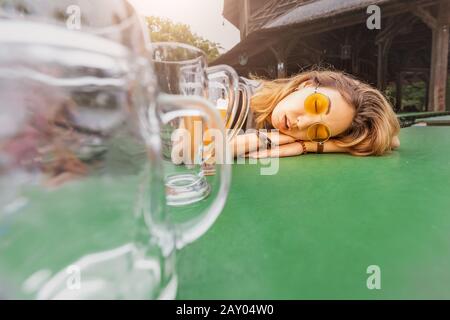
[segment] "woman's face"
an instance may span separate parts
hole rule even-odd
[[[329,113],[321,115],[314,115],[306,113],[304,106],[305,99],[315,91],[315,87],[305,82],[294,92],[289,95],[279,102],[273,111],[271,118],[273,126],[281,132],[297,139],[308,140],[307,131],[308,127],[315,123],[321,122],[328,126],[331,131],[331,136],[336,136],[348,129],[352,122],[355,112],[354,108],[345,101],[337,89],[323,87],[319,87],[317,92],[326,95],[330,100]]]

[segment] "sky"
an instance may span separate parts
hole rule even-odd
[[[143,15],[150,15],[168,18],[173,21],[189,25],[194,33],[211,41],[219,43],[226,51],[232,48],[240,39],[239,30],[222,17],[223,3],[224,0],[129,0],[135,7],[137,11]]]

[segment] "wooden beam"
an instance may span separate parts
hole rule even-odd
[[[395,108],[397,112],[401,110],[402,108],[402,96],[403,76],[401,72],[398,72],[396,78],[396,104]]]
[[[389,51],[392,45],[392,41],[397,35],[405,26],[413,22],[415,18],[409,15],[404,15],[399,17],[389,17],[386,23],[386,27],[382,31],[377,34],[375,41],[377,45],[378,49],[377,66],[377,86],[379,90],[384,91],[386,87],[386,81]]]
[[[428,110],[433,111],[444,111],[446,108],[446,95],[448,72],[449,37],[450,15],[450,5],[448,0],[440,0],[438,9],[437,26],[433,31],[432,42],[432,50],[431,65],[429,89]]]
[[[377,46],[378,46],[377,78],[377,86],[380,91],[384,91],[386,88],[386,81],[387,73],[388,59],[389,51],[392,44],[392,41],[395,34],[392,34],[389,38],[385,38],[382,42],[378,42]]]
[[[240,31],[241,41],[245,39],[247,37],[249,26],[250,6],[250,0],[241,0],[240,3],[239,23],[239,27]]]
[[[359,29],[350,42],[351,42],[352,47],[351,66],[351,70],[354,75],[358,75],[359,73],[360,61],[359,57],[360,55],[361,48],[365,46],[366,40],[363,36],[363,32]]]
[[[429,28],[433,30],[437,28],[437,19],[430,14],[427,10],[422,7],[414,7],[416,6],[412,7],[412,13],[421,19]]]
[[[377,65],[377,86],[380,91],[384,90],[385,82],[384,83],[385,77],[385,73],[387,61],[383,53],[384,51],[384,43],[382,42],[383,43],[378,43],[377,48],[378,46]]]
[[[398,17],[390,17],[384,22],[385,25],[377,35],[376,34],[375,40],[376,44],[378,44],[384,42],[387,38],[391,37],[394,32],[395,34],[395,22],[394,22],[396,18],[398,19]]]
[[[291,38],[282,39],[278,44],[270,46],[270,49],[274,55],[276,59],[276,63],[277,75],[278,78],[286,78],[287,74],[288,58],[291,52],[296,46],[298,42],[299,38],[295,37]]]
[[[396,36],[400,31],[404,31],[404,29],[411,25],[417,19],[413,16],[409,15],[403,15],[399,17],[391,17],[387,20],[386,25],[376,36],[375,42],[378,43],[385,41]]]
[[[286,56],[284,48],[283,48],[279,46],[271,46],[270,49],[273,53],[276,59],[277,78],[286,78],[287,76],[287,56]]]

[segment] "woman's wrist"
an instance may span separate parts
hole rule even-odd
[[[239,135],[237,135],[232,141],[232,152],[234,157],[243,155],[244,154],[255,151],[262,148],[262,143],[255,132],[251,133],[250,133]]]
[[[347,148],[340,147],[336,144],[334,140],[330,139],[323,144],[323,152],[332,153],[344,153],[349,152]],[[306,146],[307,152],[310,153],[317,153],[318,147],[318,142],[304,141]]]
[[[316,143],[309,141],[304,141],[304,143],[306,147],[306,151],[309,153],[315,153],[317,151],[317,147]]]
[[[268,132],[267,135],[271,140],[274,145],[282,145],[292,143],[296,141],[296,139],[292,137],[279,132]]]

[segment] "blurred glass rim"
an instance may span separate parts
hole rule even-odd
[[[88,33],[83,34],[83,42],[78,41],[80,33],[75,31],[62,28],[55,29],[54,25],[50,25],[29,21],[6,20],[0,19],[0,45],[17,44],[55,45],[56,46],[80,50],[97,52],[123,58],[128,57],[133,55],[127,48],[120,44],[113,41],[92,35]]]
[[[171,64],[195,64],[203,60],[206,64],[207,58],[205,52],[198,48],[187,44],[176,42],[151,42],[149,45],[152,56],[152,61],[155,62]],[[172,50],[178,50],[176,49],[186,50],[186,52],[192,53],[192,58],[188,58],[181,60],[172,59],[164,60],[159,60],[155,59],[154,55],[158,49],[167,50],[167,49]]]
[[[101,36],[104,35],[118,33],[122,32],[126,30],[134,25],[135,21],[138,21],[145,29],[145,24],[142,18],[134,10],[133,13],[127,17],[117,24],[101,27],[83,26],[79,26],[81,27],[78,31],[85,32]],[[30,14],[29,15],[17,12],[17,13],[6,11],[0,7],[0,19],[11,20],[21,20],[37,22],[55,25],[64,26],[66,27],[66,21],[63,21],[42,16]]]

